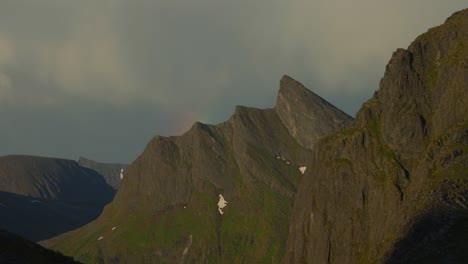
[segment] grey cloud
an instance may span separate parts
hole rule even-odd
[[[182,113],[168,113],[151,104],[144,104],[121,107],[112,106],[80,101],[73,105],[57,105],[53,104],[43,105],[39,108],[33,105],[1,107],[0,115],[2,127],[0,140],[1,154],[22,154],[43,155],[76,159],[81,155],[106,162],[129,162],[140,154],[148,141],[156,134],[170,135],[179,128],[178,120],[183,118]]]
[[[42,141],[33,133],[12,133],[27,128],[15,122],[9,122],[8,132],[0,132],[0,138],[9,138],[0,154],[18,152],[64,156],[72,158],[89,153],[102,160],[131,160],[150,135],[180,133],[196,120],[213,123],[222,121],[232,113],[235,104],[239,104],[261,107],[270,107],[274,104],[279,78],[284,74],[289,74],[352,115],[377,87],[391,53],[398,47],[405,47],[419,34],[443,22],[446,17],[465,6],[462,0],[440,1],[436,0],[390,1],[361,0],[357,1],[320,0],[308,1],[295,0],[225,1],[214,0],[132,1],[61,1],[57,0],[23,1],[8,0],[0,2],[0,113],[2,118],[30,120],[28,130],[37,130],[48,137]],[[87,115],[134,126],[132,130],[118,130],[115,124],[88,120]],[[85,137],[91,144],[79,144],[67,147],[72,134],[78,143]],[[115,146],[123,142],[134,142],[123,146],[122,151],[115,151]],[[80,131],[80,127],[92,127],[93,134]],[[152,121],[144,116],[156,112],[157,117]],[[56,144],[55,150],[46,147],[47,143]]]

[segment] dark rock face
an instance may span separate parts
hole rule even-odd
[[[280,88],[277,99],[276,110],[280,118],[285,125],[292,136],[305,148],[312,149],[319,137],[329,132],[340,130],[350,125],[353,119],[349,116],[306,88],[299,82],[293,79],[288,76],[284,76],[280,82]]]
[[[416,39],[407,50],[399,49],[392,56],[378,90],[372,99],[363,105],[357,116],[356,124],[338,133],[329,134],[318,142],[307,172],[297,194],[290,225],[286,263],[464,263],[468,261],[466,238],[467,233],[468,183],[468,81],[467,77],[468,53],[468,9],[453,14],[443,25],[430,30]]]
[[[113,190],[118,190],[120,186],[121,180],[121,176],[125,176],[125,172],[129,165],[125,164],[115,163],[102,163],[87,159],[83,157],[79,157],[78,164],[83,167],[91,169],[96,171],[103,176],[107,183],[115,189]]]
[[[64,256],[57,252],[45,249],[39,245],[7,232],[0,230],[0,264],[27,264],[31,263],[44,264],[69,264],[80,263],[73,260],[73,258]]]
[[[104,180],[101,175],[94,171],[80,166],[76,162],[69,160],[27,156],[5,156],[0,158],[0,228],[19,234],[31,240],[36,241],[49,238],[81,226],[95,219],[101,212],[106,204],[112,200],[115,192]]]
[[[309,141],[304,134],[314,130],[313,139],[330,130],[342,127],[338,122],[348,123],[350,119],[319,97],[288,77],[284,77],[281,82],[278,105],[273,109],[258,109],[238,106],[230,120],[216,126],[197,123],[181,137],[154,137],[144,151],[131,165],[114,200],[96,221],[78,230],[45,242],[47,246],[72,255],[85,262],[103,262],[137,263],[146,261],[175,263],[183,261],[187,263],[204,263],[279,262],[283,259],[289,218],[295,194],[302,176],[299,169],[310,156],[314,140]],[[221,195],[228,205],[221,210],[218,206]],[[75,246],[76,240],[86,240],[86,247]],[[306,119],[307,112],[316,119]],[[303,139],[306,149],[297,142]],[[315,122],[321,129],[313,130]],[[317,107],[305,105],[318,103]],[[135,241],[131,245],[126,241]]]

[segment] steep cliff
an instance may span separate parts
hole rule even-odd
[[[128,169],[116,197],[96,221],[80,229],[43,243],[47,246],[72,255],[85,262],[94,263],[102,261],[106,263],[180,262],[203,263],[279,262],[283,259],[288,229],[288,223],[294,197],[302,176],[300,169],[310,155],[314,140],[324,133],[341,127],[352,119],[286,75],[281,81],[276,108],[263,110],[238,106],[233,116],[226,122],[215,126],[197,123],[181,137],[155,137]],[[313,134],[313,140],[305,140],[303,133]],[[308,116],[304,111],[311,111]],[[298,141],[303,142],[304,148]]]
[[[465,240],[468,235],[468,92],[468,9],[453,14],[444,24],[430,30],[416,39],[407,50],[399,49],[393,54],[377,92],[358,112],[355,124],[341,132],[329,134],[318,142],[304,178],[297,194],[290,225],[286,263],[468,263],[468,245]]]

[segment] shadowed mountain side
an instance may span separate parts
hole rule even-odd
[[[30,156],[12,155],[0,157],[0,191],[9,192],[41,199],[58,200],[75,203],[98,203],[105,204],[111,201],[115,193],[105,181],[100,174],[93,170],[79,166],[77,162],[71,160]]]
[[[178,137],[156,137],[149,142],[145,150],[129,167],[114,201],[106,207],[103,214],[95,221],[77,230],[42,243],[50,247],[68,253],[85,262],[92,263],[105,262],[136,263],[148,261],[167,263],[185,262],[189,263],[224,262],[240,263],[247,261],[254,263],[263,262],[279,262],[283,259],[289,218],[292,207],[292,202],[302,176],[300,169],[311,154],[310,150],[301,146],[290,133],[277,112],[278,106],[273,109],[260,109],[238,106],[233,116],[227,121],[218,125],[194,124],[190,130]],[[293,105],[295,101],[287,103],[283,100],[302,100],[313,103],[320,98],[309,91],[304,94],[291,91],[291,95],[282,97],[283,105]],[[323,114],[309,113],[321,119],[310,122],[320,122],[323,134],[334,126],[326,123],[338,120],[322,120]],[[281,81],[280,93],[301,89],[295,82]],[[305,108],[317,111],[333,111],[324,103],[324,108]],[[283,115],[300,118],[301,114],[289,114],[283,109]],[[302,129],[297,131],[296,138],[305,137]],[[349,117],[343,116],[343,123],[349,122]],[[297,107],[289,110],[296,111]]]
[[[465,241],[468,236],[468,213],[466,208],[458,208],[460,205],[452,204],[452,208],[439,211],[434,210],[426,215],[420,217],[411,227],[404,239],[396,244],[389,258],[385,263],[390,264],[413,263],[417,264],[434,263],[468,263],[468,246]]]
[[[103,210],[104,205],[98,206],[91,204],[76,204],[55,200],[46,200],[38,199],[6,192],[0,192],[0,229],[4,229],[34,241],[38,241],[50,238],[69,231],[73,230],[86,224],[97,218]]]
[[[296,199],[290,225],[286,263],[466,263],[468,250],[466,242],[468,197],[468,97],[467,67],[468,63],[468,8],[453,15],[442,25],[434,28],[417,38],[407,50],[399,49],[393,54],[377,92],[359,111],[354,125],[340,132],[327,135],[318,142]]]
[[[118,190],[120,186],[121,180],[124,176],[125,172],[129,165],[125,164],[115,163],[102,163],[87,159],[81,156],[78,161],[79,165],[96,171],[103,176],[107,183],[112,186],[114,190]]]
[[[7,232],[0,230],[0,264],[28,264],[32,263],[39,264],[78,264],[79,262],[74,261],[73,258],[64,256],[59,253],[44,248],[39,245]]]
[[[31,156],[5,156],[0,158],[0,210],[2,217],[0,217],[0,227],[7,230],[21,235],[28,239],[35,241],[46,239],[77,228],[95,219],[102,211],[105,205],[113,199],[115,192],[96,171],[79,166],[75,161]]]

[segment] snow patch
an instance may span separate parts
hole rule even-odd
[[[289,164],[287,165],[291,164],[291,161],[280,155],[278,155],[277,154],[276,159],[281,160],[287,164]]]
[[[123,173],[124,169],[122,168],[120,172],[120,179],[122,180],[124,176]]]
[[[227,202],[221,194],[219,194],[219,200],[217,206],[218,204],[218,210],[221,215],[223,215],[224,214],[222,210],[222,209],[226,207],[228,202]]]
[[[307,168],[308,167],[302,166],[304,167],[300,167],[299,169],[302,175],[304,174]]]
[[[113,227],[112,230],[113,231],[118,227]]]
[[[101,237],[100,237],[97,239],[98,241],[103,239],[102,235]]]

